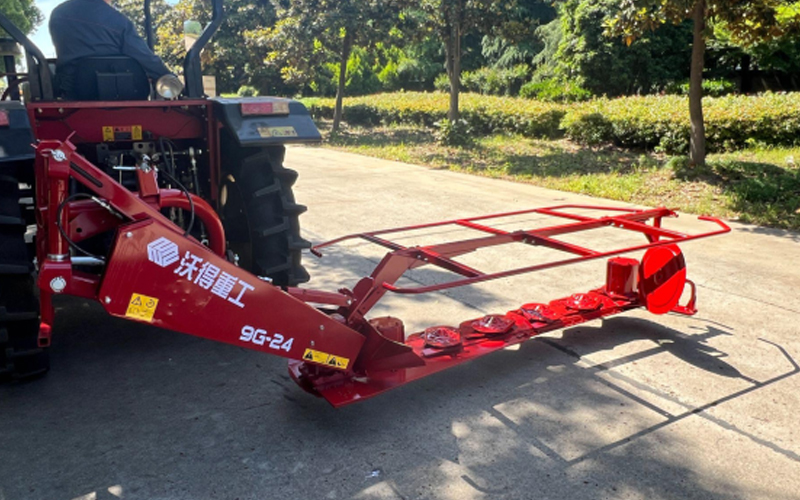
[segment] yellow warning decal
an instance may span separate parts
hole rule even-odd
[[[336,356],[330,355],[326,361],[326,365],[336,368],[341,369],[347,369],[349,363],[349,359],[340,356]]]
[[[337,356],[311,349],[306,349],[302,358],[304,361],[308,361],[328,366],[333,368],[346,370],[350,361],[349,359],[341,356]]]
[[[158,305],[159,299],[135,293],[133,293],[126,312],[125,316],[128,317],[145,321],[152,322],[154,314]]]
[[[281,127],[258,127],[258,132],[261,138],[274,138],[293,137],[297,137],[298,134],[295,128],[291,126],[285,126]]]
[[[107,126],[103,126],[105,127],[102,127],[103,141],[106,142],[114,141],[114,127]]]
[[[135,141],[141,141],[143,137],[142,125],[134,125],[130,126],[103,126],[102,128],[103,142],[124,141],[132,140]]]

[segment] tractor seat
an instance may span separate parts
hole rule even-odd
[[[151,90],[150,83],[141,65],[135,60],[126,56],[100,56],[79,59],[60,68],[56,76],[59,88],[64,98],[68,100],[87,101],[104,101],[145,100],[150,96]]]

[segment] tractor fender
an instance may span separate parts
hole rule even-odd
[[[321,136],[306,107],[296,100],[273,97],[256,97],[254,98],[213,98],[214,113],[217,118],[229,131],[241,147],[271,146],[289,144],[312,144],[321,142]]]

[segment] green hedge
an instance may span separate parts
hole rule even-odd
[[[561,135],[559,125],[566,111],[563,105],[509,97],[488,96],[466,93],[461,96],[461,106],[462,118],[466,120],[475,133],[483,134],[494,133],[518,133],[533,137],[549,137]],[[353,125],[372,126],[384,123],[404,123],[432,127],[437,122],[446,118],[449,102],[449,94],[441,93],[404,92],[404,93],[381,94],[345,99],[344,120]],[[334,99],[311,98],[303,101],[315,118],[331,119],[333,115]]]
[[[690,129],[687,98],[682,96],[638,96],[609,99],[602,98],[580,103],[562,104],[519,98],[487,96],[466,93],[461,96],[462,116],[476,134],[517,133],[531,137],[558,137],[564,135],[579,142],[591,144],[610,143],[629,148],[657,148],[671,154],[685,153],[688,148]],[[703,99],[708,151],[730,151],[753,145],[794,146],[800,144],[800,93],[768,93],[758,96],[728,96]],[[369,126],[385,123],[406,123],[429,127],[446,117],[450,97],[444,93],[409,93],[382,94],[345,99],[344,120],[351,124]],[[315,118],[332,118],[334,101],[330,99],[307,99],[306,103]]]

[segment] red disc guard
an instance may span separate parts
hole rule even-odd
[[[649,312],[656,314],[665,314],[674,308],[679,302],[686,283],[686,269],[684,257],[678,247],[674,245],[650,248],[645,254],[640,267],[639,288],[642,299]]]

